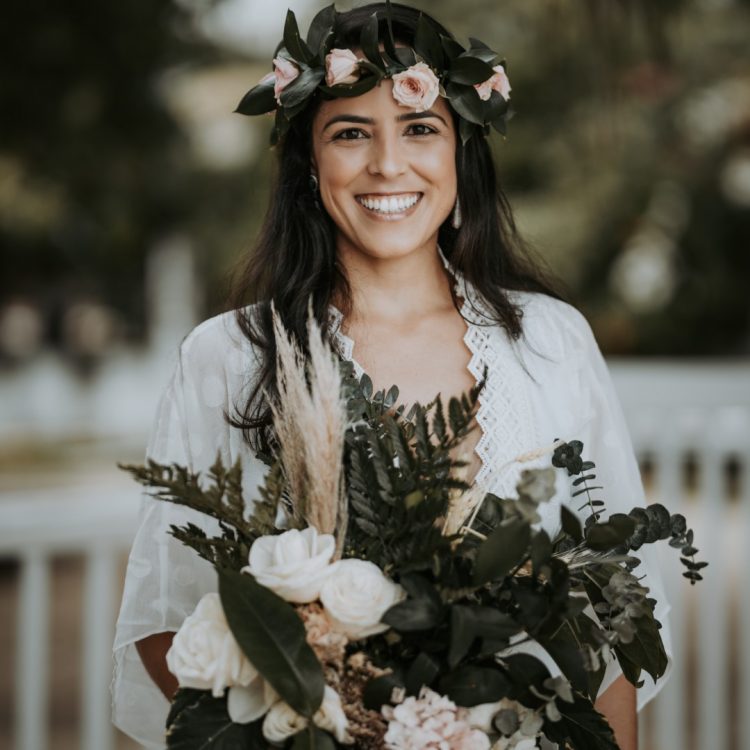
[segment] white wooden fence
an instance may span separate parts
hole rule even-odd
[[[750,747],[750,646],[743,634],[750,633],[750,585],[746,580],[744,542],[750,535],[750,363],[689,364],[626,362],[610,363],[639,456],[653,468],[652,499],[663,501],[673,512],[684,511],[695,531],[701,559],[710,561],[703,584],[692,589],[681,576],[677,555],[665,554],[664,572],[672,608],[673,636],[677,664],[673,676],[650,708],[643,726],[643,750],[732,750]],[[76,552],[86,556],[86,575],[81,616],[83,663],[81,747],[87,750],[111,750],[115,741],[109,718],[109,688],[114,617],[119,600],[118,562],[133,537],[138,494],[135,483],[131,491],[94,488],[0,494],[0,557],[20,561],[20,597],[17,609],[16,750],[44,750],[55,745],[45,726],[48,686],[50,559],[55,554]],[[698,472],[697,489],[691,498],[684,487],[686,455],[694,456]],[[730,501],[725,485],[727,460],[740,469],[737,496]]]

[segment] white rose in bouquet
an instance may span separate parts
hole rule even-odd
[[[393,605],[405,598],[406,593],[402,587],[386,577],[378,566],[371,562],[358,559],[349,558],[337,561],[330,566],[331,570],[320,590],[320,600],[335,630],[344,634],[351,640],[355,640],[388,630],[388,625],[380,622],[382,615]]]
[[[264,718],[262,726],[263,735],[271,743],[282,743],[288,738],[296,734],[307,726],[307,719],[299,714],[284,701],[277,701],[270,708]]]
[[[208,593],[203,596],[192,614],[187,617],[174,637],[172,644],[166,655],[167,667],[176,677],[181,687],[210,690],[215,697],[221,697],[228,686],[239,685],[247,686],[260,675],[244,654],[229,628],[218,593]]]
[[[256,720],[265,714],[274,703],[279,700],[279,695],[270,684],[260,675],[247,686],[231,686],[228,693],[227,709],[231,720],[236,723],[248,723]]]
[[[329,573],[330,562],[335,550],[335,537],[330,534],[319,534],[313,526],[300,531],[295,528],[278,535],[269,535],[258,538],[252,545],[249,555],[249,564],[241,570],[250,574],[262,585],[272,590],[287,601],[295,603],[307,603],[318,599],[321,584]]]
[[[270,742],[282,742],[307,727],[307,719],[299,714],[282,700],[273,704],[264,718],[262,729],[264,737]],[[332,734],[339,743],[350,744],[353,740],[348,731],[348,721],[342,706],[340,696],[331,686],[325,685],[323,701],[313,716],[313,723]]]

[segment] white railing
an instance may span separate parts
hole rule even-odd
[[[647,721],[643,723],[643,750],[728,750],[733,719],[740,748],[750,743],[750,649],[741,637],[729,639],[731,618],[735,618],[734,634],[750,633],[750,588],[744,580],[742,544],[750,535],[750,363],[696,364],[617,362],[609,363],[624,406],[638,455],[654,468],[650,499],[662,501],[674,512],[684,511],[695,531],[701,559],[710,561],[703,584],[692,589],[682,577],[675,550],[665,549],[664,572],[672,608],[671,616],[676,664],[674,674],[647,712]],[[50,634],[50,560],[53,555],[74,552],[86,556],[82,625],[83,665],[81,747],[85,750],[111,750],[115,741],[109,717],[109,689],[114,618],[119,600],[119,561],[133,537],[139,495],[135,483],[132,488],[70,488],[0,495],[0,557],[20,561],[20,597],[17,609],[16,750],[44,750],[51,746],[45,725]],[[739,494],[730,502],[725,485],[727,459],[739,466]],[[687,454],[695,458],[699,479],[695,492],[686,493],[684,463]],[[737,696],[730,702],[730,648],[737,673]],[[690,691],[695,692],[697,712],[690,711]],[[695,683],[688,682],[688,673],[695,674]]]

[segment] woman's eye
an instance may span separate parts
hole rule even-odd
[[[334,140],[354,140],[359,139],[359,134],[364,135],[363,131],[358,128],[349,128],[339,132],[334,136]]]
[[[437,132],[436,130],[429,126],[421,123],[412,124],[409,128],[409,130],[418,129],[423,129],[419,132],[414,132],[414,135],[422,136],[423,135],[428,135]]]

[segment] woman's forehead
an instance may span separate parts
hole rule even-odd
[[[371,119],[376,122],[395,121],[403,114],[417,112],[414,108],[400,105],[393,96],[393,81],[389,78],[384,78],[369,91],[359,96],[353,97],[339,97],[322,102],[315,116],[315,122],[317,126],[321,126],[331,118],[344,114],[350,114]],[[429,110],[442,116],[447,123],[451,123],[450,109],[444,98],[439,95]]]

